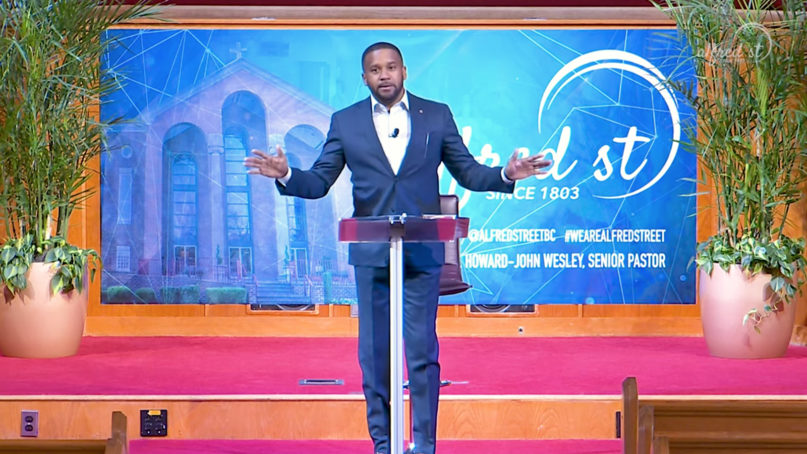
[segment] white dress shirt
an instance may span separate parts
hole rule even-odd
[[[394,105],[389,110],[371,95],[371,106],[374,124],[380,143],[394,173],[397,174],[404,158],[411,134],[411,121],[408,106],[408,95],[405,91],[402,100]],[[290,167],[285,176],[277,179],[284,187],[291,177],[292,171]]]
[[[373,120],[376,132],[385,154],[394,173],[397,174],[403,161],[411,135],[411,118],[409,110],[408,92],[404,91],[403,99],[388,109],[371,95],[371,105]],[[292,172],[290,167],[285,176],[278,179],[281,184],[285,186],[289,180]],[[506,175],[502,167],[501,174],[502,180],[508,184],[513,183]]]
[[[403,161],[411,134],[411,120],[408,105],[408,94],[405,90],[402,100],[395,104],[389,109],[371,95],[371,103],[373,120],[377,135],[387,158],[394,173],[397,174]]]

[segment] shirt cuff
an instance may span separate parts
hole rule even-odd
[[[503,181],[507,184],[513,184],[514,182],[514,181],[508,178],[505,173],[505,169],[506,168],[502,167],[501,172],[501,177]]]
[[[292,169],[290,166],[286,174],[282,177],[277,179],[278,182],[285,187],[290,179],[292,174]]]

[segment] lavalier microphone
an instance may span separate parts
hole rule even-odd
[[[398,137],[400,131],[399,128],[394,128],[392,132],[389,135],[389,137],[393,138],[397,138],[397,135]]]

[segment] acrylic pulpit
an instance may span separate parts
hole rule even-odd
[[[339,242],[362,242],[389,243],[390,249],[390,407],[391,414],[390,454],[400,454],[404,451],[403,384],[403,269],[403,242],[444,242],[466,237],[468,232],[469,220],[458,216],[446,215],[409,216],[403,214],[393,216],[363,217],[342,219],[339,223]]]

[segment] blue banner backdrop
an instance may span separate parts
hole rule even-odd
[[[246,175],[242,162],[249,149],[284,145],[293,165],[308,167],[318,155],[333,112],[369,95],[361,79],[360,53],[368,45],[379,40],[394,42],[402,49],[408,71],[407,90],[449,104],[470,152],[488,166],[503,164],[515,148],[524,154],[544,153],[555,162],[549,175],[518,183],[515,194],[471,193],[456,185],[447,172],[441,173],[441,190],[461,197],[461,214],[471,218],[471,234],[461,242],[463,273],[473,289],[441,300],[445,303],[496,304],[571,304],[694,303],[694,270],[688,265],[695,248],[695,200],[693,196],[697,159],[678,148],[682,125],[693,120],[692,110],[661,82],[673,72],[687,71],[679,45],[651,30],[148,30],[112,30],[124,45],[110,53],[104,62],[124,88],[102,103],[102,117],[125,119],[110,134],[109,151],[102,159],[103,302],[309,304],[355,302],[351,267],[347,265],[346,246],[336,240],[336,222],[352,213],[347,169],[327,197],[312,202],[278,196],[272,181]]]

